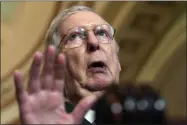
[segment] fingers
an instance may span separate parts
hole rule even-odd
[[[30,93],[38,92],[40,89],[40,70],[42,59],[42,54],[40,52],[36,52],[34,58],[33,63],[32,61],[32,65],[30,71],[29,83],[28,84]]]
[[[47,52],[46,52],[44,65],[42,73],[42,88],[45,89],[50,90],[52,87],[53,81],[54,83],[53,78],[53,70],[54,66],[55,54],[55,47],[51,45],[47,48]]]
[[[91,109],[93,105],[94,105],[97,100],[97,97],[93,95],[86,97],[82,100],[80,102],[76,107],[72,113],[73,116],[75,120],[75,122],[76,120],[78,125],[82,120],[89,109]]]
[[[27,100],[28,95],[25,89],[24,88],[24,83],[23,76],[20,72],[16,71],[14,74],[14,80],[16,91],[16,96],[18,101],[20,105],[23,105]]]
[[[64,82],[65,72],[65,58],[63,54],[59,54],[56,60],[54,67],[54,78],[55,76],[54,81],[54,88],[52,89],[59,91],[63,93]]]

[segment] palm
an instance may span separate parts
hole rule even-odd
[[[88,97],[82,100],[71,114],[66,113],[64,105],[63,89],[64,81],[64,61],[63,56],[61,53],[58,57],[57,61],[55,62],[55,50],[54,47],[49,47],[46,56],[43,69],[42,71],[42,75],[40,78],[40,69],[42,61],[42,54],[38,53],[36,53],[34,60],[31,67],[29,81],[28,85],[29,89],[29,94],[28,92],[24,90],[23,83],[23,76],[18,72],[15,73],[14,80],[15,78],[16,93],[20,111],[20,117],[23,123],[26,124],[53,124],[57,123],[68,124],[79,124],[87,111],[95,101],[95,97]]]
[[[63,107],[62,98],[62,94],[58,92],[52,92],[42,91],[40,92],[35,95],[31,95],[33,96],[28,97],[28,102],[25,106],[25,107],[29,106],[32,110],[32,112],[27,112],[28,116],[28,119],[32,119],[31,123],[32,122],[37,123],[53,123],[53,125],[56,121],[60,120],[60,116],[61,108]]]

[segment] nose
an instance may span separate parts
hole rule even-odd
[[[87,51],[89,52],[93,52],[100,49],[99,42],[94,33],[91,31],[92,32],[88,32],[88,36],[87,47]]]

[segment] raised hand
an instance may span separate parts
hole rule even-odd
[[[96,96],[90,96],[85,98],[81,100],[77,106],[75,108],[73,112],[68,114],[65,110],[64,103],[65,97],[64,99],[63,92],[64,81],[65,65],[65,59],[63,54],[59,54],[56,61],[55,60],[55,49],[53,46],[49,46],[46,52],[46,56],[45,57],[42,61],[43,57],[43,56],[40,52],[36,52],[34,58],[33,62],[30,69],[29,81],[28,82],[29,92],[27,92],[24,88],[23,74],[15,70],[14,77],[15,84],[16,90],[16,94],[19,107],[20,115],[20,119],[23,124],[54,124],[58,123],[65,124],[80,124],[82,121],[86,113],[91,107],[96,100]],[[40,74],[40,69],[43,61],[45,62],[42,70],[41,77]]]

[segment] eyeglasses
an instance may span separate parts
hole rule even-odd
[[[113,40],[115,33],[115,29],[113,29],[113,27],[107,24],[102,24],[104,25],[98,25],[93,29],[88,29],[90,30],[83,28],[85,27],[77,27],[72,29],[67,32],[68,33],[64,35],[59,45],[59,48],[69,49],[79,47],[84,43],[85,43],[87,38],[88,38],[88,34],[87,32],[91,30],[95,33],[94,34],[98,40],[98,41],[102,43],[107,44],[111,43],[112,39]]]

